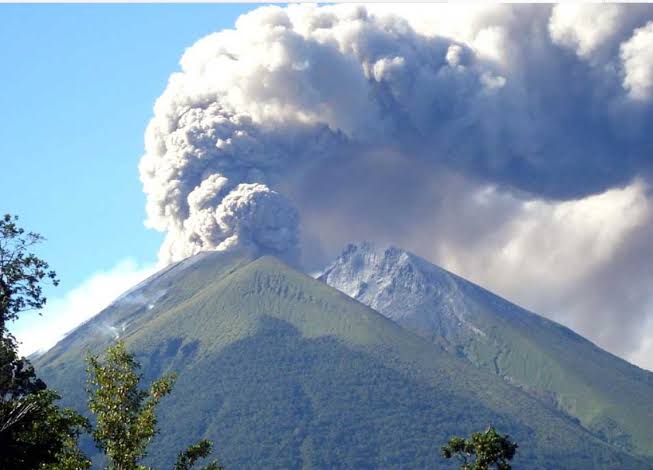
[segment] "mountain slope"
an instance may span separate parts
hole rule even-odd
[[[493,372],[541,399],[576,417],[589,429],[606,440],[641,454],[653,455],[653,374],[638,368],[602,350],[567,328],[529,312],[485,290],[410,253],[392,247],[385,249],[363,243],[358,245],[350,245],[334,263],[326,269],[319,279],[349,295],[456,355],[463,357],[475,365]]]
[[[646,468],[643,462],[591,436],[577,424],[494,376],[465,363],[360,303],[270,257],[250,260],[213,253],[196,258],[153,278],[87,323],[35,362],[37,369],[52,387],[61,391],[66,403],[83,409],[83,348],[95,350],[106,347],[112,338],[92,333],[103,324],[125,324],[120,334],[144,366],[146,381],[166,371],[176,371],[179,377],[173,393],[162,405],[161,434],[155,439],[149,463],[168,467],[177,449],[203,436],[215,441],[217,453],[228,468],[454,468],[439,457],[439,445],[453,434],[465,434],[492,424],[509,433],[522,445],[516,463],[521,468]]]

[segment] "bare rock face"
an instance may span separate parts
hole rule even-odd
[[[422,333],[448,343],[460,341],[466,335],[486,335],[473,322],[475,311],[480,307],[474,302],[473,295],[492,295],[463,279],[413,254],[395,247],[380,247],[367,242],[350,244],[343,252],[318,278],[324,282],[374,309],[398,323],[413,327]]]

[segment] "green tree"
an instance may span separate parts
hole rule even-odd
[[[56,286],[59,282],[55,272],[49,269],[49,264],[29,251],[35,245],[42,242],[44,238],[39,234],[32,232],[27,232],[17,225],[18,217],[6,213],[0,220],[0,333],[6,334],[6,321],[18,318],[19,313],[29,310],[40,310],[45,306],[47,301],[42,291],[42,283],[49,282]]]
[[[207,440],[200,440],[197,444],[190,446],[184,451],[179,453],[173,470],[190,470],[199,459],[208,457],[212,450],[212,443]],[[204,470],[224,470],[224,468],[215,461],[204,467]]]
[[[500,435],[493,427],[489,427],[484,433],[476,432],[472,434],[471,438],[467,439],[459,437],[452,437],[446,445],[442,447],[442,454],[444,458],[449,459],[455,456],[461,460],[461,470],[487,470],[493,467],[499,470],[510,470],[512,466],[508,463],[515,455],[518,445],[512,442],[507,435]]]
[[[60,397],[52,390],[44,390],[19,399],[0,402],[0,410],[3,420],[0,430],[0,468],[23,468],[27,469],[44,468],[74,468],[83,469],[89,467],[89,463],[77,448],[77,438],[87,424],[85,419],[71,410],[59,408],[55,403]],[[61,467],[56,464],[66,460],[74,464],[69,467]]]
[[[35,374],[32,366],[26,359],[18,356],[15,338],[8,331],[7,322],[18,318],[19,314],[27,310],[41,310],[46,303],[41,284],[48,281],[55,285],[59,282],[54,271],[49,270],[48,264],[29,251],[35,245],[44,240],[42,236],[32,232],[27,232],[17,225],[18,217],[7,214],[0,218],[0,398],[7,400],[17,399],[44,390],[46,386]]]
[[[107,457],[109,470],[143,470],[147,468],[138,463],[146,456],[149,443],[158,431],[155,410],[162,398],[171,392],[175,379],[173,375],[165,375],[154,382],[147,391],[139,388],[141,376],[137,371],[140,365],[126,349],[124,343],[120,341],[107,350],[102,360],[99,355],[89,356],[88,379],[89,408],[96,418],[96,425],[93,431],[93,437],[98,448],[104,452]],[[200,459],[210,455],[212,445],[209,441],[203,440],[179,454],[175,470],[188,470]],[[203,470],[217,470],[221,468],[217,462],[211,462]]]
[[[36,377],[33,367],[25,358],[18,355],[16,340],[7,329],[7,322],[18,318],[19,314],[31,309],[39,311],[47,304],[41,285],[48,282],[57,285],[58,279],[47,263],[30,252],[33,246],[43,241],[43,237],[33,232],[27,232],[17,224],[17,216],[5,215],[0,220],[0,449],[0,468],[17,468],[34,469],[67,461],[70,468],[87,469],[88,462],[79,451],[76,445],[78,436],[87,425],[86,419],[71,410],[62,409],[54,403],[60,398],[55,392],[48,390],[45,383]]]

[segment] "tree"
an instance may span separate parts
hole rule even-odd
[[[208,457],[212,450],[212,443],[207,440],[202,440],[196,444],[191,446],[184,451],[179,453],[173,470],[190,470],[199,459]],[[216,462],[212,462],[212,463],[204,467],[204,470],[223,470],[225,469]]]
[[[27,360],[18,356],[16,341],[7,328],[8,321],[17,319],[19,314],[27,310],[41,310],[47,301],[42,292],[41,282],[51,282],[54,286],[59,284],[55,271],[50,270],[47,263],[28,250],[45,239],[41,235],[26,231],[17,225],[18,217],[7,214],[0,218],[0,399],[17,399],[45,389],[45,384],[37,378],[32,367]]]
[[[0,220],[0,334],[6,334],[6,322],[18,318],[19,313],[29,310],[41,310],[46,304],[46,299],[42,291],[42,283],[49,282],[56,286],[59,282],[55,272],[49,269],[49,264],[29,251],[34,245],[42,242],[44,238],[39,234],[32,232],[27,232],[17,225],[18,217],[5,214]]]
[[[0,220],[0,449],[0,468],[21,468],[32,469],[67,462],[69,466],[56,468],[88,468],[88,463],[76,446],[78,436],[87,425],[86,419],[71,410],[62,409],[54,403],[60,398],[55,392],[48,390],[45,383],[36,377],[33,367],[25,358],[18,355],[16,339],[7,330],[7,321],[17,319],[20,313],[29,310],[40,310],[46,305],[46,299],[42,291],[42,284],[47,282],[57,285],[58,280],[54,271],[49,270],[48,264],[29,251],[33,246],[44,240],[42,236],[25,230],[17,225],[18,217],[5,214]]]
[[[147,455],[147,448],[151,440],[158,431],[155,410],[162,398],[171,392],[175,379],[173,375],[165,375],[154,382],[147,391],[140,389],[139,384],[142,377],[137,371],[140,365],[126,349],[124,343],[120,341],[107,350],[103,361],[98,355],[89,357],[88,379],[89,408],[95,416],[97,421],[93,434],[97,447],[106,454],[109,464],[107,468],[111,470],[142,470],[146,468],[138,463]],[[212,443],[206,440],[202,440],[179,454],[175,470],[188,470],[201,458],[207,457],[211,451]],[[211,462],[203,470],[217,470],[221,469],[217,462]]]
[[[449,459],[456,456],[462,461],[461,470],[487,470],[493,467],[499,470],[510,470],[512,466],[508,463],[514,456],[519,445],[512,442],[507,435],[500,435],[493,427],[489,427],[484,433],[477,432],[473,433],[470,439],[466,439],[459,437],[452,437],[446,445],[442,447],[442,454],[444,458]]]
[[[0,458],[0,468],[51,469],[71,469],[82,470],[90,467],[90,463],[77,448],[77,441],[80,434],[88,425],[87,420],[72,410],[59,408],[55,403],[60,397],[53,390],[43,390],[16,400],[8,400],[0,402],[0,414],[4,417],[0,431],[0,447],[2,451]]]

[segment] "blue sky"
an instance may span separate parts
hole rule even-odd
[[[38,251],[60,275],[61,286],[46,291],[49,297],[61,296],[100,270],[109,270],[128,257],[139,266],[154,263],[162,235],[143,227],[145,201],[138,176],[137,164],[143,152],[143,131],[152,114],[152,106],[165,87],[169,74],[178,69],[178,61],[185,48],[207,33],[233,26],[236,18],[256,5],[223,4],[219,5],[0,5],[0,60],[2,64],[0,106],[4,111],[0,119],[0,154],[2,182],[0,189],[1,211],[20,215],[23,226],[48,237]],[[28,314],[13,326],[17,334],[27,334],[34,323],[34,315]]]

